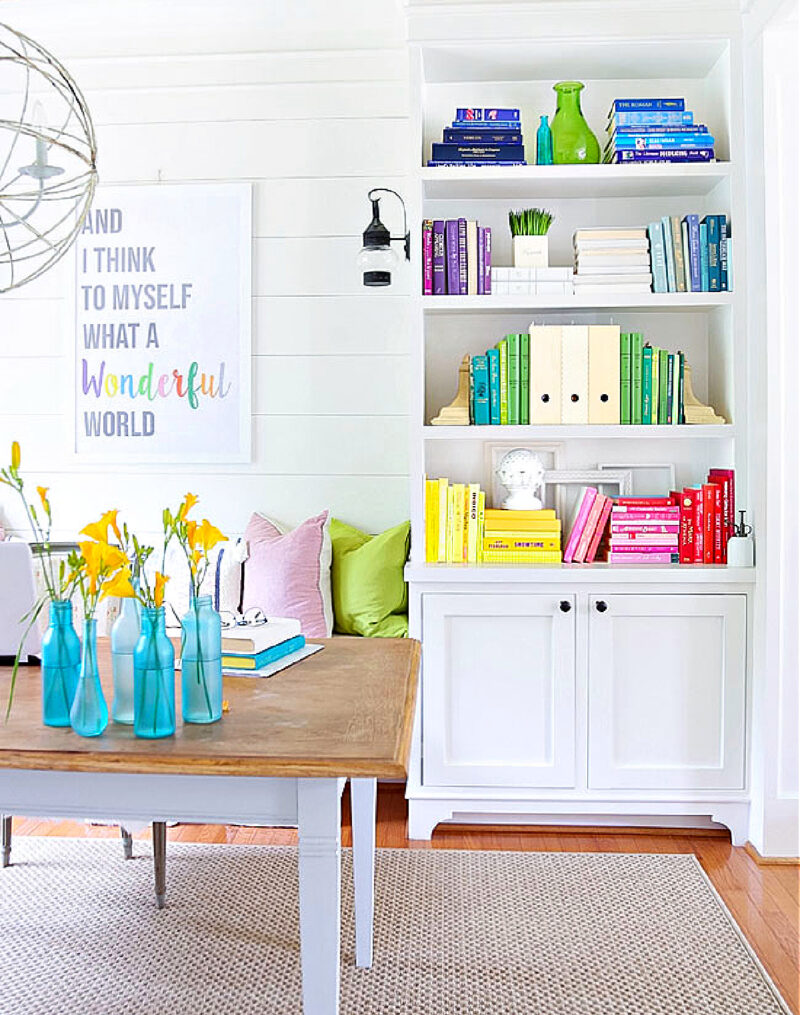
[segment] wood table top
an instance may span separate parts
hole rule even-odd
[[[0,714],[0,768],[137,773],[315,777],[406,777],[421,645],[413,639],[338,637],[318,640],[325,648],[269,678],[224,676],[223,696],[231,706],[219,722],[206,725],[178,723],[175,736],[157,740],[137,739],[132,727],[111,722],[100,737],[82,738],[67,728],[45,727],[41,720],[41,679],[39,667],[20,666],[10,719],[4,724]],[[110,649],[106,639],[99,639],[100,675],[109,709],[112,697]],[[12,669],[5,665],[0,668],[0,704],[4,713]],[[176,708],[180,717],[180,673],[176,677]]]

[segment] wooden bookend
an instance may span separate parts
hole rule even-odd
[[[458,387],[456,396],[450,404],[442,408],[437,416],[431,420],[431,425],[447,425],[466,426],[470,425],[469,400],[469,387],[470,355],[464,355],[459,368]]]
[[[688,363],[684,363],[684,416],[686,424],[723,424],[727,422],[724,417],[717,415],[713,407],[702,403],[696,398],[692,388],[692,374],[691,367]]]

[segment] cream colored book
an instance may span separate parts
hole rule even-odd
[[[466,559],[468,563],[478,563],[478,535],[479,501],[480,488],[478,484],[469,484],[467,491],[468,514],[467,523],[467,548]]]

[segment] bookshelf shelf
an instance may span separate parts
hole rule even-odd
[[[651,584],[690,585],[701,584],[742,585],[755,583],[756,569],[752,567],[729,567],[725,565],[682,565],[654,566],[643,564],[626,566],[599,562],[591,564],[557,564],[535,567],[522,564],[490,565],[468,565],[411,563],[406,566],[405,577],[410,582],[441,583],[446,585],[493,583],[576,585],[599,583],[603,586]]]
[[[596,439],[601,440],[616,439],[699,440],[734,439],[736,435],[735,425],[659,425],[637,426],[630,425],[494,426],[422,426],[422,434],[424,441],[515,441],[557,439]]]
[[[451,313],[455,311],[494,313],[505,311],[588,310],[606,309],[669,312],[679,312],[696,311],[731,306],[735,295],[729,292],[719,293],[702,292],[698,293],[632,294],[626,298],[618,294],[606,297],[600,295],[584,296],[496,296],[420,296],[425,313]]]
[[[625,199],[647,197],[675,197],[708,195],[731,177],[732,167],[727,161],[699,165],[573,165],[498,167],[439,167],[421,168],[421,178],[424,198],[439,200],[528,200],[534,192],[537,198]]]

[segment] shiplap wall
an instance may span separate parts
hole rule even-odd
[[[408,518],[407,439],[409,327],[408,274],[403,271],[398,286],[373,296],[361,287],[353,262],[370,212],[365,191],[378,184],[402,191],[407,154],[407,74],[401,10],[394,0],[337,0],[185,2],[10,0],[2,5],[2,20],[49,47],[71,70],[87,98],[97,129],[101,180],[116,184],[242,180],[253,182],[253,461],[247,466],[78,466],[66,454],[71,422],[69,264],[65,262],[35,283],[0,297],[0,460],[6,461],[12,437],[22,443],[26,478],[49,485],[57,517],[57,536],[68,537],[100,510],[119,505],[134,526],[148,532],[160,526],[160,509],[190,489],[201,495],[201,509],[232,534],[241,532],[253,508],[293,523],[324,509],[374,532]],[[0,487],[0,522],[23,531],[23,521],[13,500]],[[395,233],[401,221],[387,203],[385,220]]]

